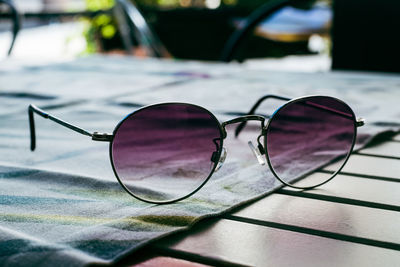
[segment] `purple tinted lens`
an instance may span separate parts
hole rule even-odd
[[[270,164],[277,177],[284,182],[288,184],[292,184],[296,182],[306,174],[327,164],[332,164],[330,168],[339,171],[344,165],[353,146],[355,135],[355,120],[353,111],[344,103],[334,98],[319,96],[305,98],[288,104],[279,109],[270,121],[265,142]],[[325,182],[330,179],[334,175],[317,175],[317,174],[300,181],[294,186],[304,188],[316,186]]]
[[[213,115],[206,110],[197,106],[177,103],[178,104],[164,104],[151,106],[140,110],[130,115],[117,127],[111,147],[112,159],[115,172],[120,181],[131,194],[143,200],[154,202],[167,202],[182,198],[193,192],[203,184],[214,169],[217,156],[220,154],[220,145],[221,135],[219,123]]]

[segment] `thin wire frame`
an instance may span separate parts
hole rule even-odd
[[[184,103],[178,102],[168,102],[164,103],[160,103],[146,106],[139,109],[129,114],[123,119],[118,123],[113,132],[111,141],[109,147],[109,156],[113,171],[119,183],[124,189],[126,192],[135,198],[142,201],[153,204],[170,204],[187,198],[194,194],[198,191],[206,184],[213,174],[218,164],[223,148],[224,130],[221,124],[218,120],[213,113],[203,107],[193,104]],[[136,195],[130,191],[127,187],[121,180],[116,170],[114,163],[112,149],[115,135],[120,127],[125,121],[133,116],[138,113],[151,108],[162,106],[166,106],[167,105],[182,105],[194,107],[200,109],[208,114],[216,123],[219,129],[220,137],[220,144],[218,150],[217,157],[209,174],[199,186],[193,191],[181,197],[175,199],[164,201],[154,201],[142,198]]]
[[[294,188],[298,189],[307,190],[315,188],[320,186],[328,182],[334,178],[343,168],[347,162],[352,152],[355,145],[357,134],[357,127],[363,125],[363,120],[359,126],[359,122],[356,118],[354,111],[343,101],[337,98],[328,96],[312,95],[308,96],[305,96],[293,99],[287,102],[276,110],[272,116],[267,122],[265,129],[264,143],[265,155],[268,165],[271,171],[276,178],[285,185]],[[303,101],[309,99],[320,98],[318,97],[329,98],[335,100],[347,107],[351,113],[353,122],[353,128],[354,132],[351,145],[347,153],[341,166],[326,180],[322,182],[312,186],[307,186],[303,187],[294,185],[284,181],[276,172],[276,171],[272,165],[268,152],[268,146],[267,144],[268,140],[267,136],[271,122],[275,119],[277,114],[286,107],[295,103]],[[329,162],[321,166],[318,166],[315,168],[298,177],[294,178],[296,182],[304,178],[309,175],[313,172],[326,166],[333,162]]]
[[[199,191],[208,181],[215,171],[220,160],[223,149],[223,140],[227,137],[227,133],[225,127],[230,124],[239,123],[234,135],[237,136],[245,125],[247,121],[261,121],[261,132],[257,139],[259,146],[260,152],[264,154],[269,167],[274,176],[285,185],[293,188],[302,189],[311,189],[326,183],[336,176],[347,162],[354,147],[357,133],[357,128],[364,125],[363,119],[356,119],[354,112],[346,103],[339,99],[332,97],[315,95],[299,97],[289,101],[276,110],[272,116],[268,119],[264,116],[254,115],[255,111],[262,101],[269,98],[274,98],[280,100],[286,100],[289,98],[272,95],[266,95],[259,99],[247,115],[239,117],[220,123],[213,113],[203,107],[193,104],[178,102],[171,102],[149,105],[141,108],[129,114],[117,124],[113,131],[113,134],[101,133],[96,132],[92,133],[79,127],[62,120],[48,113],[33,105],[29,106],[28,110],[31,140],[31,150],[33,151],[36,146],[36,141],[35,126],[33,114],[35,113],[44,118],[49,119],[63,126],[83,135],[90,136],[95,141],[102,141],[109,142],[109,155],[112,168],[115,175],[119,183],[127,193],[137,199],[148,203],[157,204],[170,204],[187,198]],[[175,199],[164,201],[153,201],[139,197],[130,191],[121,180],[116,171],[113,160],[112,149],[115,135],[118,130],[124,121],[138,113],[146,109],[164,105],[183,105],[195,107],[200,109],[207,113],[215,121],[220,133],[220,143],[217,155],[212,168],[209,174],[204,180],[196,189],[184,196]],[[291,104],[316,97],[325,97],[333,99],[345,105],[352,113],[354,132],[352,144],[341,167],[337,171],[333,173],[331,177],[325,181],[316,185],[308,187],[299,187],[288,183],[282,180],[277,174],[272,165],[268,153],[267,139],[266,137],[269,127],[275,116],[280,110]],[[264,147],[260,144],[260,137],[264,137]],[[314,170],[313,170],[296,179],[301,179]],[[265,120],[268,123],[265,125]]]

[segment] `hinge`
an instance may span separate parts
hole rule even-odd
[[[363,126],[365,123],[365,119],[361,118],[357,118],[356,121],[356,126],[359,127]]]
[[[113,138],[113,135],[111,134],[95,132],[92,135],[92,140],[97,141],[104,141],[111,142]]]

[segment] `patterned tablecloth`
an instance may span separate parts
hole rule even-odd
[[[358,144],[363,145],[379,132],[400,129],[400,110],[398,103],[400,96],[400,77],[393,75],[331,72],[306,74],[247,70],[236,64],[231,65],[151,59],[142,60],[122,57],[100,57],[82,58],[69,63],[45,66],[27,66],[11,65],[4,62],[0,68],[0,260],[3,265],[17,266],[32,265],[54,266],[59,263],[71,265],[82,265],[88,263],[109,263],[154,239],[186,228],[202,217],[216,215],[242,203],[262,196],[281,186],[266,167],[259,165],[247,145],[248,140],[255,140],[258,135],[256,127],[251,127],[237,140],[229,132],[226,144],[228,156],[223,168],[195,195],[179,203],[168,205],[150,205],[136,200],[123,191],[114,176],[108,159],[108,143],[92,142],[89,138],[74,133],[49,121],[36,117],[37,147],[35,152],[29,151],[28,104],[33,103],[57,116],[91,131],[112,132],[114,127],[125,115],[144,105],[160,102],[174,101],[194,103],[203,106],[211,111],[222,121],[242,113],[246,113],[258,98],[266,94],[277,94],[292,97],[319,94],[335,96],[342,99],[350,105],[357,115],[367,120],[367,126],[360,128]],[[270,101],[261,108],[261,112],[269,114],[282,103],[278,101]]]

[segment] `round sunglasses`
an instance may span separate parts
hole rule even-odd
[[[249,144],[260,164],[268,166],[275,177],[285,185],[301,189],[310,189],[321,185],[332,179],[343,167],[347,161],[355,144],[357,127],[364,125],[363,119],[357,119],[351,108],[341,100],[327,96],[308,96],[290,100],[284,97],[269,95],[260,98],[247,115],[220,123],[212,113],[201,106],[185,103],[164,103],[147,106],[137,110],[125,117],[115,128],[112,134],[95,132],[91,133],[47,113],[33,105],[28,106],[31,138],[31,150],[35,150],[36,142],[33,113],[54,121],[77,132],[92,137],[92,140],[110,142],[109,150],[111,165],[119,183],[129,194],[138,199],[149,203],[164,204],[175,202],[186,198],[198,191],[223,164],[227,153],[222,143],[227,136],[226,125],[239,123],[236,132],[236,137],[244,127],[247,121],[260,121],[261,131],[257,139],[257,145]],[[272,116],[255,115],[255,111],[262,102],[269,98],[289,101],[274,112]],[[320,175],[304,178],[313,172],[328,165],[331,167]]]

